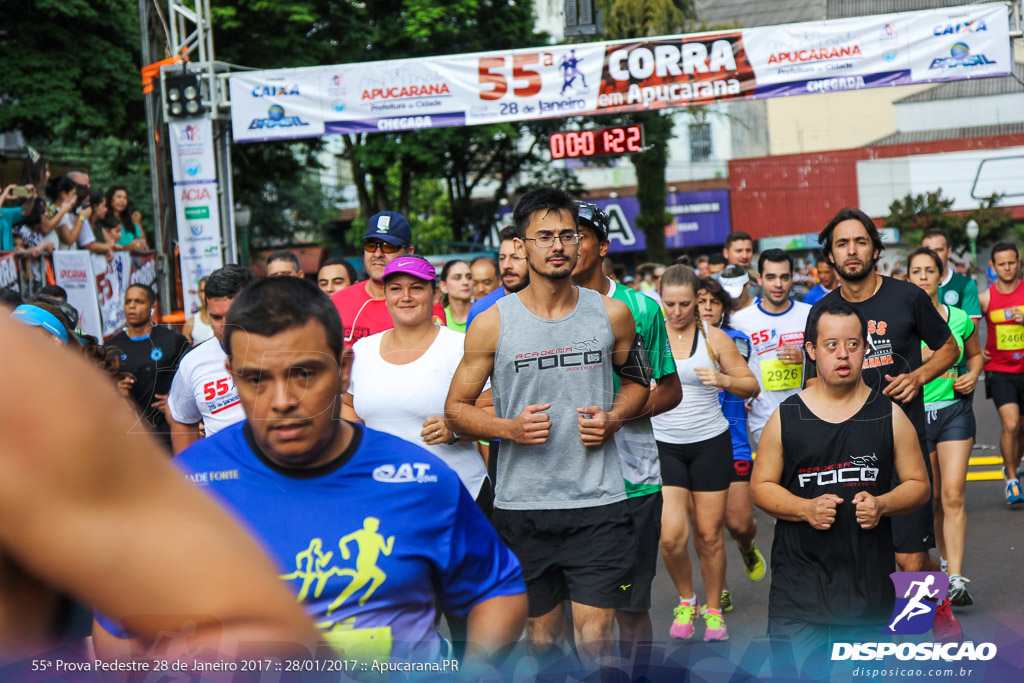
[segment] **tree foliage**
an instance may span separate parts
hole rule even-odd
[[[146,129],[140,78],[140,40],[137,3],[133,0],[0,0],[0,131],[21,131],[28,144],[40,151],[46,159],[64,164],[90,168],[92,187],[104,189],[115,184],[126,185],[134,205],[143,212],[148,229],[152,210],[145,142]]]
[[[108,136],[138,140],[145,134],[139,61],[140,47],[137,4],[134,0],[6,0],[0,4],[0,105],[0,131],[20,130],[28,140],[47,142],[102,138]]]
[[[950,213],[955,200],[943,196],[942,189],[922,194],[909,194],[890,203],[889,214],[885,220],[885,226],[899,229],[904,240],[912,244],[919,244],[924,231],[933,228],[943,229],[949,237],[950,245],[955,252],[962,252],[969,248],[970,243],[965,227],[968,221],[975,220],[979,226],[978,244],[985,244],[1005,238],[1008,234],[1015,233],[1018,240],[1022,233],[1019,228],[1015,229],[1011,211],[997,207],[1003,195],[994,194],[982,200],[980,207],[966,213]]]

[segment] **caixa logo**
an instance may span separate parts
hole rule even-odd
[[[390,464],[382,465],[374,469],[372,476],[374,480],[386,483],[429,483],[437,481],[437,476],[429,473],[430,465],[425,463],[403,463],[397,466]]]
[[[284,108],[280,105],[275,104],[268,108],[268,114],[267,118],[252,120],[249,127],[250,130],[256,129],[271,128],[305,127],[310,125],[302,120],[299,116],[286,116]]]
[[[977,19],[972,21],[965,21],[961,23],[938,25],[934,27],[933,34],[937,36],[950,35],[987,31],[987,27],[983,19]]]
[[[181,201],[194,201],[211,200],[212,198],[209,188],[204,187],[198,188],[183,188],[181,195]]]
[[[269,97],[278,97],[296,95],[300,95],[298,84],[290,84],[288,85],[266,85],[253,87],[252,92],[252,97],[256,98]]]

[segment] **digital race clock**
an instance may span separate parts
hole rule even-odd
[[[552,159],[589,157],[640,152],[644,147],[643,126],[639,125],[622,126],[591,130],[562,132],[552,134],[548,140]]]

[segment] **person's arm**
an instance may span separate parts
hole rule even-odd
[[[69,246],[76,244],[79,239],[86,221],[91,215],[92,210],[91,207],[84,207],[73,217],[70,229],[63,221],[57,226],[59,237],[62,243]]]
[[[990,302],[990,291],[987,289],[979,294],[979,307],[983,315],[987,315]]]
[[[655,384],[651,389],[648,399],[639,414],[651,417],[667,412],[678,406],[683,397],[683,390],[677,373],[673,372],[655,380]]]
[[[493,370],[495,352],[500,331],[500,313],[494,306],[478,316],[466,334],[464,356],[454,374],[445,403],[445,422],[450,431],[476,439],[508,439],[524,445],[544,444],[550,434],[551,420],[545,412],[551,404],[536,404],[528,406],[515,418],[501,418],[475,404]]]
[[[352,422],[356,422],[360,424],[364,424],[363,420],[357,414],[354,409],[353,397],[351,393],[347,392],[342,395],[342,406],[341,415],[342,419]]]
[[[957,378],[954,382],[954,390],[963,394],[969,394],[974,391],[985,363],[980,345],[979,337],[976,327],[964,341],[964,357],[968,371]]]
[[[501,661],[515,645],[522,635],[528,612],[528,607],[525,593],[495,597],[477,604],[470,609],[467,619],[467,639],[466,658],[477,662],[486,662]]]
[[[200,423],[193,423],[193,424],[178,422],[172,415],[170,410],[166,410],[165,416],[169,426],[172,445],[172,452],[176,455],[181,453],[194,443],[201,439],[200,428]]]
[[[912,372],[904,373],[894,377],[886,373],[885,378],[889,383],[882,393],[895,401],[906,402],[913,398],[924,385],[941,375],[956,363],[961,353],[953,335],[949,333],[945,343],[933,353],[931,357],[918,368]]]
[[[192,333],[194,328],[194,324],[196,316],[191,317],[183,324],[181,332],[186,338],[190,344],[194,344]],[[200,315],[198,312],[196,315]]]
[[[650,392],[650,383],[639,383],[637,379],[619,372],[620,386],[614,397],[611,408],[607,411],[596,405],[577,407],[580,442],[587,446],[597,446],[603,443],[622,427],[625,422],[639,415],[647,402]],[[602,301],[607,311],[614,336],[614,343],[611,361],[614,369],[636,365],[636,360],[630,357],[636,338],[635,322],[629,309],[623,302],[605,297]]]
[[[61,220],[74,206],[77,201],[77,196],[71,196],[61,204],[57,213],[51,217],[43,216],[40,225],[39,233],[45,236],[49,234],[59,225]]]
[[[912,299],[910,312],[919,337],[934,352],[931,357],[915,370],[894,377],[886,373],[885,378],[889,383],[882,393],[895,401],[906,402],[913,398],[924,385],[941,375],[956,363],[960,354],[960,350],[946,322],[933,305],[930,298],[923,290],[917,289]]]
[[[128,245],[129,249],[137,251],[148,250],[149,248],[144,229],[142,225],[142,214],[136,210],[131,215],[131,219],[138,232],[139,236]]]
[[[783,469],[783,459],[780,408],[777,408],[763,428],[751,477],[750,489],[754,504],[772,516],[785,521],[806,522],[817,530],[827,530],[836,519],[836,506],[844,501],[839,497],[828,493],[813,499],[807,499],[796,496],[780,485]]]
[[[741,399],[751,398],[759,394],[759,384],[740,354],[733,341],[724,331],[710,326],[708,330],[711,347],[718,358],[722,373],[714,367],[695,367],[695,372],[704,385],[723,388]],[[694,334],[701,334],[698,329]]]
[[[19,358],[5,367],[5,381],[0,384],[0,431],[5,435],[0,471],[0,549],[26,573],[124,624],[131,636],[151,642],[167,631],[179,631],[188,620],[195,624],[194,647],[208,647],[218,652],[240,642],[295,643],[313,647],[319,638],[311,622],[278,577],[278,570],[257,544],[213,499],[191,484],[169,464],[154,438],[131,433],[134,420],[107,379],[82,358],[38,343],[37,335],[0,316],[0,358]],[[77,407],[43,429],[23,428],[46,420],[48,406],[70,391],[78,397]]]
[[[659,415],[675,408],[684,397],[675,362],[672,357],[663,316],[659,306],[652,299],[648,298],[642,303],[645,307],[645,322],[649,323],[643,329],[643,338],[654,373],[655,384],[651,389],[648,399],[639,415],[652,416]]]
[[[900,484],[887,493],[876,497],[864,491],[858,492],[851,501],[856,506],[856,519],[861,528],[868,529],[874,528],[882,516],[892,516],[905,514],[917,509],[928,502],[931,488],[916,431],[909,419],[902,410],[894,405],[892,412],[894,444],[894,464]]]

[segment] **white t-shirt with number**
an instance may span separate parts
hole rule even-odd
[[[785,312],[777,314],[768,313],[762,307],[762,299],[731,315],[730,326],[744,333],[750,337],[753,348],[748,363],[761,388],[761,393],[754,402],[748,418],[749,429],[753,432],[763,428],[771,415],[782,401],[801,390],[803,386],[803,364],[785,365],[778,359],[777,350],[784,344],[802,349],[807,318],[812,306],[796,301],[791,301],[790,306]]]
[[[226,356],[218,340],[212,338],[195,347],[184,356],[174,377],[167,402],[174,420],[184,424],[196,424],[202,419],[207,437],[219,431],[246,418],[239,399],[236,387],[225,366]]]
[[[464,486],[476,499],[487,476],[486,467],[473,442],[461,441],[454,444],[426,445],[421,437],[422,423],[430,416],[444,416],[444,406],[454,373],[463,358],[465,335],[445,327],[439,327],[437,336],[425,353],[413,362],[405,364],[392,364],[381,358],[380,347],[384,332],[364,337],[353,345],[354,360],[348,392],[352,395],[354,411],[368,427],[394,435],[428,450],[442,460],[457,473]]]

